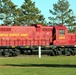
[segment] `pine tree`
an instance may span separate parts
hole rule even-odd
[[[14,16],[16,13],[16,8],[17,6],[13,4],[15,3],[11,2],[11,0],[0,0],[0,9],[1,7],[0,12],[1,13],[5,14],[5,16],[3,20],[5,22],[3,23],[9,25],[13,24],[14,20]]]
[[[43,15],[41,14],[39,13],[41,13],[35,5],[35,2],[33,2],[30,0],[25,0],[21,7],[22,13],[23,11],[22,18],[22,23],[28,25],[39,23],[45,24],[45,19]]]
[[[58,2],[54,4],[53,5],[53,10],[49,10],[52,15],[53,16],[49,17],[50,21],[49,23],[52,25],[59,24],[72,25],[76,24],[75,23],[76,18],[73,14],[73,13],[72,9],[69,9],[70,4],[69,4],[68,0],[58,0]]]

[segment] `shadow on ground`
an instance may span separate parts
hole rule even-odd
[[[5,66],[18,67],[54,67],[61,68],[59,67],[66,68],[76,68],[76,65],[70,64],[4,64],[6,65],[2,65]]]

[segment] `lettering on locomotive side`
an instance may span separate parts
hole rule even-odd
[[[2,33],[4,34],[0,34],[0,38],[2,36],[10,36],[10,37],[14,36],[18,37],[16,36],[28,36],[28,34],[6,34]]]
[[[8,34],[0,34],[0,36],[8,36]]]
[[[65,36],[59,36],[59,39],[65,39]]]
[[[19,36],[28,36],[28,34],[22,34]]]
[[[19,36],[19,34],[9,34],[9,36]]]

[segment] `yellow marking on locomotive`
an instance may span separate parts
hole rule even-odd
[[[11,36],[9,37],[13,36],[17,36],[15,37],[20,36],[28,36],[28,34],[8,34],[2,33],[4,34],[0,34],[0,37],[5,36]]]
[[[24,47],[27,48],[29,48],[29,46]]]
[[[28,34],[21,34],[21,36],[28,36]]]
[[[60,46],[63,47],[65,46]]]
[[[12,48],[15,48],[15,46],[12,46]]]
[[[48,48],[51,46],[46,46]]]
[[[8,34],[0,34],[0,36],[8,36]]]
[[[65,36],[59,36],[59,39],[65,39]]]
[[[19,36],[19,34],[9,34],[9,36]]]

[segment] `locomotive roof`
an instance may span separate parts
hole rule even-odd
[[[62,25],[57,25],[55,26],[54,27],[54,28],[59,29],[67,29],[66,26]]]

